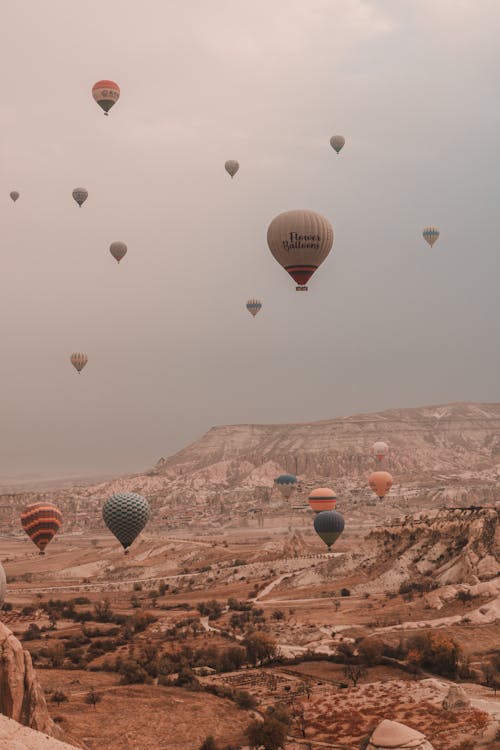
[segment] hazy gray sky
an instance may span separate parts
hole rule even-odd
[[[313,420],[365,411],[461,400],[500,400],[498,320],[500,316],[498,227],[500,100],[499,55],[500,4],[495,0],[276,0],[86,0],[80,4],[61,0],[19,0],[4,5],[2,21],[1,193],[0,358],[1,477],[15,475],[136,471],[194,440],[213,424]],[[333,251],[303,294],[271,256],[266,243],[267,225],[279,211],[306,207],[325,213],[335,228]],[[118,81],[122,97],[107,119],[91,98],[91,84],[104,77]],[[107,252],[112,240],[125,240],[130,251],[119,267]],[[87,351],[90,361],[80,377],[69,364],[71,351]],[[431,251],[420,234],[428,223],[441,227],[441,238]],[[261,297],[264,306],[256,320],[244,309],[247,297]],[[88,202],[79,211],[70,194],[77,185],[89,189]],[[330,148],[329,137],[338,132],[348,139],[339,157]],[[240,161],[240,171],[232,182],[222,167],[230,157]],[[7,197],[12,188],[22,192],[16,205]]]

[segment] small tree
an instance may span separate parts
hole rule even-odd
[[[343,669],[343,673],[345,677],[353,683],[353,687],[356,687],[358,682],[362,677],[366,676],[367,672],[363,666],[354,664],[347,664]]]
[[[85,697],[85,701],[88,705],[92,705],[95,711],[97,703],[101,702],[102,698],[100,694],[96,692],[94,688],[90,688],[92,689],[87,693]]]
[[[258,631],[250,633],[242,642],[244,647],[246,648],[248,660],[255,666],[260,662],[261,663],[268,661],[276,656],[277,650],[277,643],[271,636],[264,632]]]
[[[285,747],[285,743],[287,735],[287,727],[282,723],[271,717],[267,717],[262,721],[252,721],[245,730],[245,736],[247,737],[250,747],[255,750],[262,747],[266,750],[279,750]]]
[[[66,702],[68,702],[68,698],[66,694],[63,692],[58,690],[53,693],[51,699],[52,702],[56,703],[58,707],[59,707],[61,703]]]

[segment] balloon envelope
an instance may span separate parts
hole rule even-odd
[[[338,512],[334,510],[325,511],[327,510],[317,513],[314,519],[314,528],[316,532],[328,547],[329,549],[343,532],[345,525],[343,516]]]
[[[328,488],[317,488],[310,493],[308,500],[311,509],[317,513],[323,511],[332,510],[335,508],[337,499],[335,492]]]
[[[20,193],[17,191],[11,191],[10,193],[10,197],[14,203],[15,202],[16,202],[20,196]]]
[[[83,203],[87,200],[88,196],[88,192],[85,188],[76,188],[72,191],[72,195],[77,204],[81,207]]]
[[[330,138],[330,143],[332,147],[337,153],[338,154],[343,147],[345,143],[345,138],[341,135],[335,135]]]
[[[109,250],[112,256],[117,260],[118,264],[127,252],[127,246],[124,242],[118,241],[114,241],[116,242],[111,243]]]
[[[70,357],[71,364],[75,367],[79,374],[83,368],[84,368],[88,361],[88,356],[84,353],[80,353],[74,352]]]
[[[119,493],[111,496],[107,499],[103,506],[102,512],[104,521],[106,525],[126,550],[133,542],[142,530],[148,521],[150,509],[148,501],[141,495],[134,493]]]
[[[422,234],[427,243],[432,247],[439,237],[441,233],[437,227],[429,226],[423,230]]]
[[[94,83],[92,90],[92,96],[99,106],[104,110],[104,114],[108,115],[109,111],[119,99],[120,95],[120,88],[116,82],[109,80],[102,80]]]
[[[296,476],[288,473],[284,473],[277,478],[276,477],[275,482],[280,492],[285,499],[289,499],[294,491],[297,484],[297,480]]]
[[[368,482],[370,487],[381,500],[389,491],[393,484],[393,479],[390,473],[385,471],[375,471],[369,477]]]
[[[246,304],[247,309],[254,318],[258,313],[262,307],[262,303],[259,300],[255,299],[249,299]]]
[[[372,447],[372,451],[375,457],[379,462],[383,460],[388,454],[389,450],[389,446],[385,442],[381,441],[376,441]]]
[[[50,503],[41,502],[37,502],[26,507],[21,516],[21,523],[24,530],[33,542],[40,549],[40,554],[44,554],[44,550],[48,544],[53,538],[59,529],[62,523],[62,513],[56,506]]]
[[[292,277],[298,285],[297,290],[307,289],[307,282],[328,255],[332,247],[334,238],[332,225],[325,217],[318,213],[308,210],[292,210],[280,214],[273,219],[269,226],[267,234],[267,241],[272,254],[277,261]]]
[[[229,174],[232,179],[237,172],[238,172],[239,168],[239,163],[235,160],[229,160],[225,162],[225,169]]]

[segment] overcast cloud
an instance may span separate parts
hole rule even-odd
[[[498,320],[500,316],[498,241],[500,86],[498,43],[500,4],[483,0],[174,0],[84,0],[17,0],[2,9],[2,106],[0,112],[1,193],[0,357],[1,476],[136,471],[202,435],[212,424],[316,420],[359,412],[462,400],[500,400]],[[326,214],[335,228],[333,252],[302,295],[270,255],[266,242],[267,225],[278,212],[308,207]],[[118,81],[122,98],[106,119],[91,98],[91,84],[104,77]],[[112,240],[125,240],[130,251],[119,267],[107,252]],[[79,377],[68,362],[71,351],[87,351],[90,363]],[[420,235],[425,225],[438,224],[442,235],[432,251]],[[76,185],[89,189],[88,202],[80,211],[70,196]],[[262,312],[253,320],[243,305],[251,295],[263,300]],[[346,146],[338,158],[328,144],[333,133],[346,135]],[[240,171],[232,182],[223,169],[225,159],[240,161]],[[22,193],[15,206],[7,195],[14,188]]]

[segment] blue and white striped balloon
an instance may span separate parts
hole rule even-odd
[[[259,300],[255,299],[249,299],[246,304],[246,307],[253,317],[255,317],[262,307],[262,303]]]

